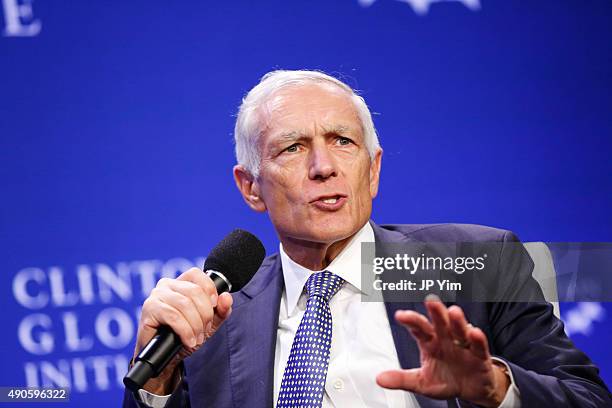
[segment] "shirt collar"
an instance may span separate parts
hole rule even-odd
[[[325,270],[332,272],[343,279],[358,290],[363,292],[361,285],[361,244],[364,242],[375,242],[375,238],[373,230],[368,221],[351,239],[347,246],[341,251]],[[296,263],[285,253],[281,242],[279,249],[285,286],[288,315],[292,314],[304,289],[306,282],[311,274],[320,271],[312,271]]]

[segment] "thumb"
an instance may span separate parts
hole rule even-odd
[[[382,372],[376,377],[376,381],[379,386],[390,389],[399,389],[419,393],[421,392],[421,387],[419,381],[421,369],[417,368],[418,369],[400,370],[393,370]]]
[[[230,293],[226,292],[218,296],[217,304],[213,318],[212,325],[212,332],[215,333],[225,320],[230,316],[232,309],[233,299]]]

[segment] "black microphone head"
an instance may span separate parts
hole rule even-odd
[[[205,260],[204,271],[214,270],[223,274],[230,281],[232,288],[232,292],[238,291],[247,284],[257,271],[261,265],[265,256],[265,248],[259,239],[252,234],[244,230],[239,229],[235,229],[216,245]]]

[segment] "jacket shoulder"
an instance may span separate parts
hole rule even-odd
[[[488,242],[511,241],[518,241],[518,237],[512,232],[508,230],[476,224],[441,223],[439,224],[391,224],[379,225],[383,229],[400,233],[407,237],[418,241],[441,242],[461,241],[466,242],[479,242],[484,241]]]

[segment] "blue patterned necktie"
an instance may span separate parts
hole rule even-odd
[[[345,281],[341,278],[328,271],[313,273],[308,279],[306,286],[308,298],[304,315],[297,330],[291,349],[289,358],[283,376],[277,404],[277,408],[317,408],[321,407],[329,361],[332,336],[332,318],[329,303],[330,299],[340,288]]]

